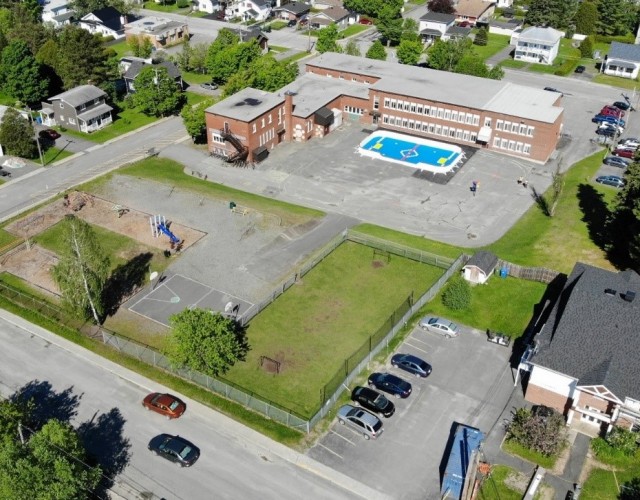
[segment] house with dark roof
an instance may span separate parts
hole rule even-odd
[[[126,85],[127,93],[135,93],[135,88],[134,83],[135,79],[140,73],[142,69],[146,67],[159,68],[165,68],[170,78],[172,78],[176,83],[180,90],[183,90],[183,82],[180,71],[174,63],[170,61],[163,61],[156,64],[150,64],[143,60],[131,60],[123,76]]]
[[[273,9],[276,17],[287,21],[294,20],[298,21],[302,19],[310,13],[311,7],[309,4],[302,2],[296,2],[294,1]]]
[[[112,107],[106,104],[107,94],[98,87],[91,85],[81,85],[58,95],[49,98],[47,102],[42,102],[42,108],[39,112],[43,125],[48,126],[60,125],[69,129],[85,132],[92,132],[103,128],[112,123]]]
[[[463,275],[464,279],[472,283],[479,284],[484,284],[494,272],[499,260],[496,255],[487,251],[479,251],[475,253],[463,267]]]
[[[528,401],[554,408],[567,416],[567,425],[573,425],[593,435],[610,431],[615,424],[629,429],[640,427],[640,326],[640,276],[632,270],[614,272],[577,262],[559,297],[535,337],[532,347],[526,352],[519,367],[529,372],[525,396]]]
[[[342,7],[333,7],[333,6],[322,10],[315,14],[309,16],[309,24],[311,28],[320,29],[333,24],[337,25],[338,30],[343,30],[349,25],[350,12]]]
[[[455,16],[451,14],[447,14],[434,12],[428,12],[419,19],[419,32],[424,42],[429,43],[441,38],[449,30],[455,26]]]
[[[93,11],[82,17],[78,23],[80,27],[88,31],[92,34],[100,34],[105,37],[110,36],[116,39],[125,38],[124,27],[127,22],[127,17],[112,7],[105,7]]]
[[[522,25],[522,21],[518,19],[510,19],[506,21],[491,20],[489,23],[489,33],[512,36],[516,30],[521,29]]]
[[[259,26],[251,26],[247,28],[243,27],[241,28],[227,28],[239,36],[241,42],[246,42],[255,39],[260,47],[263,54],[266,54],[269,50],[268,42],[268,38],[262,31]]]
[[[622,43],[613,41],[610,46],[609,52],[605,57],[603,72],[608,75],[632,79],[637,79],[640,67],[640,45]]]

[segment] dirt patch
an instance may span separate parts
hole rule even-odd
[[[51,269],[57,264],[59,260],[56,254],[37,245],[32,245],[29,251],[25,244],[19,248],[2,258],[0,269],[3,271],[7,271],[29,282],[42,290],[54,295],[59,295],[60,292],[51,275]]]

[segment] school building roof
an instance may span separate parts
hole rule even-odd
[[[207,112],[230,118],[247,122],[251,122],[266,112],[278,105],[284,103],[284,94],[277,94],[251,88],[246,88],[229,97],[214,104],[205,110]]]

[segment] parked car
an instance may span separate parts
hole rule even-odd
[[[636,152],[634,149],[630,149],[618,148],[612,153],[616,156],[632,159],[635,157]]]
[[[368,381],[369,387],[375,388],[384,392],[391,394],[397,398],[406,398],[411,394],[412,388],[410,383],[397,376],[387,373],[374,373],[369,376]]]
[[[462,28],[473,27],[474,25],[472,22],[468,21],[463,21],[459,23],[458,26]]]
[[[425,378],[431,374],[432,368],[430,364],[418,357],[408,354],[395,354],[391,360],[391,364],[395,367],[402,369],[419,377]]]
[[[598,127],[596,130],[596,134],[603,136],[610,137],[614,137],[617,133],[615,129],[606,127],[604,128]]]
[[[618,176],[608,175],[610,176],[600,176],[596,178],[596,182],[606,185],[613,186],[613,187],[622,188],[625,184],[624,180]]]
[[[395,405],[382,394],[368,387],[357,386],[352,392],[351,397],[352,401],[357,405],[359,405],[368,410],[377,414],[380,414],[387,418],[391,417],[395,411]]]
[[[622,138],[624,139],[620,139],[618,146],[639,147],[640,147],[640,139],[634,138]]]
[[[292,19],[288,21],[287,25],[288,27],[292,27],[296,26],[297,22],[295,19]]]
[[[600,129],[608,129],[622,133],[624,132],[624,128],[615,124],[607,122],[603,122],[598,125],[599,130]]]
[[[458,325],[446,319],[438,317],[426,316],[421,319],[419,323],[419,328],[441,334],[447,338],[457,337],[459,333]]]
[[[578,65],[575,69],[575,73],[582,74],[586,69],[586,67],[582,65]]]
[[[551,87],[544,87],[544,90],[547,91],[553,92],[562,93],[561,91],[555,88]]]
[[[44,129],[46,130],[41,130],[38,135],[42,139],[44,139],[54,141],[62,136],[54,129]]]
[[[344,405],[338,410],[337,417],[340,424],[349,426],[362,434],[365,439],[377,438],[384,431],[382,422],[378,417],[360,408],[355,407],[351,405]]]
[[[214,90],[218,89],[218,85],[214,83],[203,83],[199,85],[204,89],[209,90]]]
[[[626,123],[623,119],[608,115],[598,114],[593,117],[592,122],[597,123],[607,122],[619,125],[619,126],[626,127]]]
[[[630,109],[630,105],[626,102],[621,101],[617,101],[613,103],[613,106],[624,111],[626,111]]]
[[[625,168],[631,163],[629,159],[623,158],[622,157],[610,156],[611,157],[606,157],[603,161],[604,164],[621,168]]]
[[[624,117],[625,115],[624,111],[621,110],[616,107],[610,106],[606,106],[601,109],[600,114],[610,115],[613,116],[620,118]]]
[[[370,26],[368,25],[373,25],[373,21],[370,19],[362,17],[358,22],[362,25],[365,25]]]
[[[142,405],[148,410],[154,411],[171,419],[179,418],[186,411],[186,404],[176,397],[169,394],[155,393],[151,393],[144,398]]]
[[[200,455],[200,450],[194,445],[185,439],[179,436],[174,436],[166,434],[161,434],[151,439],[148,445],[148,449],[156,455],[158,455],[183,467],[190,467],[196,462]]]

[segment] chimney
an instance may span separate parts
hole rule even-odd
[[[293,101],[293,93],[288,90],[285,94],[284,114],[285,134],[285,141],[290,142],[292,139],[293,130],[292,129],[292,123]]]
[[[622,298],[626,301],[630,303],[633,302],[634,298],[635,298],[636,292],[632,291],[627,291],[623,296]]]

